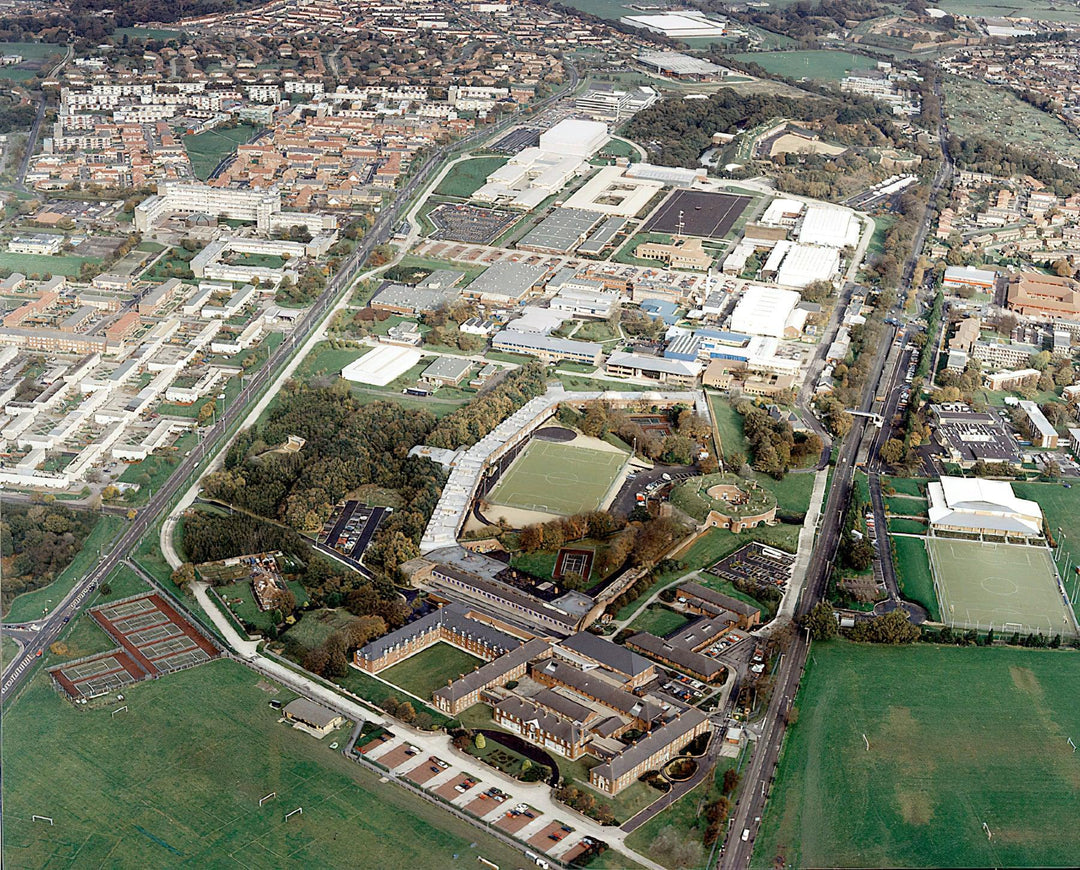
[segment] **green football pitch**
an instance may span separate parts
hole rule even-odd
[[[237,663],[223,659],[124,689],[126,710],[111,716],[116,707],[75,709],[39,674],[3,716],[4,782],[2,863],[21,868],[143,867],[336,868],[474,868],[481,856],[503,867],[521,866],[521,854],[439,807],[388,782],[340,754],[350,730],[344,728],[320,741],[277,721],[281,714],[267,705],[271,698],[287,702],[294,696]],[[285,823],[284,814],[300,807],[304,810]],[[32,820],[33,814],[51,817],[54,824]],[[259,799],[273,792],[277,795],[259,807]]]
[[[518,456],[489,493],[487,500],[494,504],[561,515],[571,515],[598,509],[616,481],[620,478],[628,459],[626,453],[578,447],[570,444],[533,440]]]
[[[1077,862],[1077,821],[1080,817],[1080,752],[1074,754],[1067,740],[1080,741],[1080,671],[1076,652],[927,645],[888,647],[835,641],[814,644],[796,704],[798,719],[789,730],[751,864],[760,870],[780,867],[942,867],[1075,866]]]
[[[1051,553],[1047,548],[928,537],[926,541],[942,618],[953,628],[993,629],[1000,634],[1040,632],[1049,637],[1059,633],[1064,637],[1076,636],[1076,623],[1060,589]]]

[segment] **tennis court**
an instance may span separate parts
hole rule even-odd
[[[609,451],[578,447],[568,444],[534,440],[522,452],[502,476],[491,491],[487,500],[493,504],[561,515],[570,515],[599,509],[612,494],[616,484],[621,481],[629,456],[621,451]]]
[[[1077,635],[1075,618],[1061,588],[1051,553],[1046,547],[1040,547],[940,538],[927,538],[926,542],[943,620],[953,628],[987,630],[992,627],[999,634],[1018,632],[1025,634],[1039,632],[1050,637],[1059,633],[1065,638]]]

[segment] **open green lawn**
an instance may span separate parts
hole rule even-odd
[[[337,377],[345,366],[362,356],[372,348],[364,346],[335,347],[328,342],[324,341],[318,343],[299,365],[297,369],[298,377],[309,379],[313,377]]]
[[[435,191],[437,195],[466,198],[470,196],[485,183],[488,176],[497,169],[507,163],[509,157],[479,157],[462,161],[454,165],[447,174],[439,183]]]
[[[113,514],[103,514],[85,540],[82,548],[51,584],[17,596],[12,602],[10,608],[3,620],[8,623],[26,622],[42,616],[43,609],[52,609],[61,600],[99,559],[99,549],[105,550],[127,521]]]
[[[918,520],[902,518],[888,517],[888,529],[890,532],[923,535],[927,533],[927,524]]]
[[[183,143],[196,177],[205,181],[223,159],[236,151],[238,145],[248,142],[258,129],[253,125],[242,123],[233,128],[222,128],[209,130],[203,133],[183,137]]]
[[[1036,501],[1042,509],[1047,525],[1065,553],[1071,554],[1071,565],[1080,565],[1080,486],[1074,483],[1070,490],[1057,483],[1018,482],[1013,484],[1014,493],[1019,497]],[[1075,571],[1070,567],[1067,575],[1063,577],[1068,594],[1073,597],[1080,579]],[[1064,538],[1058,533],[1058,528],[1064,531]]]
[[[95,259],[61,254],[55,255],[25,254],[2,251],[0,255],[0,269],[22,272],[28,276],[49,274],[54,276],[61,275],[69,277],[78,276],[81,267],[84,262],[101,262]]]
[[[18,643],[10,637],[4,636],[0,638],[0,666],[6,665],[9,661],[13,660],[18,653],[19,649]]]
[[[815,644],[798,697],[798,720],[789,732],[751,866],[772,869],[782,855],[785,866],[852,867],[1072,866],[1077,862],[1076,820],[1080,817],[1080,764],[1066,740],[1080,731],[1080,661],[1076,653],[997,648],[919,646],[905,647],[873,646],[835,641]],[[988,841],[983,824],[993,833]]]
[[[715,393],[709,393],[709,403],[721,442],[721,450],[725,456],[734,453],[749,454],[748,446],[744,435],[743,420],[742,416],[736,412],[727,398]]]
[[[919,478],[882,477],[882,484],[883,488],[887,488],[891,487],[896,493],[920,497],[925,497],[927,479]]]
[[[198,443],[198,435],[194,432],[190,431],[185,433],[175,442],[175,449],[152,454],[140,461],[129,464],[120,477],[120,481],[140,484],[140,489],[133,503],[140,504],[145,503],[153,493],[159,490],[188,451]],[[197,402],[191,407],[197,409],[205,402]]]
[[[325,608],[304,612],[293,626],[288,629],[287,637],[307,649],[311,649],[323,644],[332,633],[344,629],[354,617],[342,608],[334,609]]]
[[[840,81],[850,70],[873,69],[876,61],[865,56],[846,52],[825,50],[794,51],[750,52],[730,55],[736,60],[755,63],[771,73],[794,79],[807,78],[826,81]]]
[[[808,509],[814,485],[815,475],[810,473],[786,474],[782,480],[778,481],[766,474],[758,473],[754,476],[759,484],[770,491],[776,497],[778,510],[794,513],[805,513]]]
[[[651,604],[640,614],[628,628],[636,632],[643,631],[662,637],[686,625],[691,620],[662,604]]]
[[[456,680],[462,675],[470,672],[483,664],[483,660],[447,643],[440,642],[379,673],[382,678],[421,698],[430,699],[434,690],[446,685],[448,680]]]
[[[923,537],[890,536],[894,552],[897,577],[902,595],[907,599],[921,605],[927,609],[931,620],[939,621],[941,617],[939,605],[934,590],[932,575]]]
[[[992,0],[988,3],[981,0],[944,0],[938,5],[947,12],[960,15],[1004,17],[1027,17],[1036,20],[1071,22],[1080,22],[1080,13],[1074,5],[1046,0]]]
[[[3,718],[5,745],[20,747],[18,752],[5,753],[4,862],[13,868],[86,867],[244,866],[249,868],[304,867],[476,867],[478,854],[504,867],[519,866],[520,855],[477,829],[358,766],[322,742],[278,722],[279,713],[268,706],[269,699],[290,700],[294,695],[234,662],[221,660],[124,689],[128,710],[113,718],[109,708],[77,709],[54,691],[40,674]],[[54,826],[30,821],[34,813],[53,817]],[[299,806],[305,811],[284,823],[283,815]],[[259,798],[272,792],[278,795],[259,808]]]
[[[922,517],[928,517],[928,499],[898,495],[884,498],[887,511],[892,515],[900,515]]]

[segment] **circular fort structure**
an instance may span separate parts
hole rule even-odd
[[[737,533],[764,523],[771,523],[775,521],[777,503],[774,495],[755,481],[743,479],[732,473],[718,473],[689,479],[672,489],[670,499],[671,504],[699,522],[701,529],[712,527],[725,528]]]

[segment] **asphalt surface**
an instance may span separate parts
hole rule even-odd
[[[376,246],[389,239],[410,205],[413,197],[437,171],[447,156],[499,134],[520,121],[523,116],[517,112],[493,127],[486,127],[432,152],[399,191],[393,207],[382,210],[369,231],[287,338],[270,356],[267,363],[248,379],[245,386],[217,422],[204,430],[200,441],[135,518],[107,555],[80,580],[58,605],[38,623],[39,629],[24,647],[23,652],[4,667],[0,696],[0,704],[6,702],[33,670],[36,662],[46,648],[57,639],[66,622],[76,614],[91,591],[128,557],[143,535],[164,516],[181,487],[190,486],[202,464],[227,442],[231,427],[242,420],[249,405],[273,379],[276,373],[287,361],[294,350],[317,325],[337,298],[351,286]],[[575,67],[568,65],[569,79],[564,87],[530,109],[530,114],[540,111],[574,90],[581,79]]]

